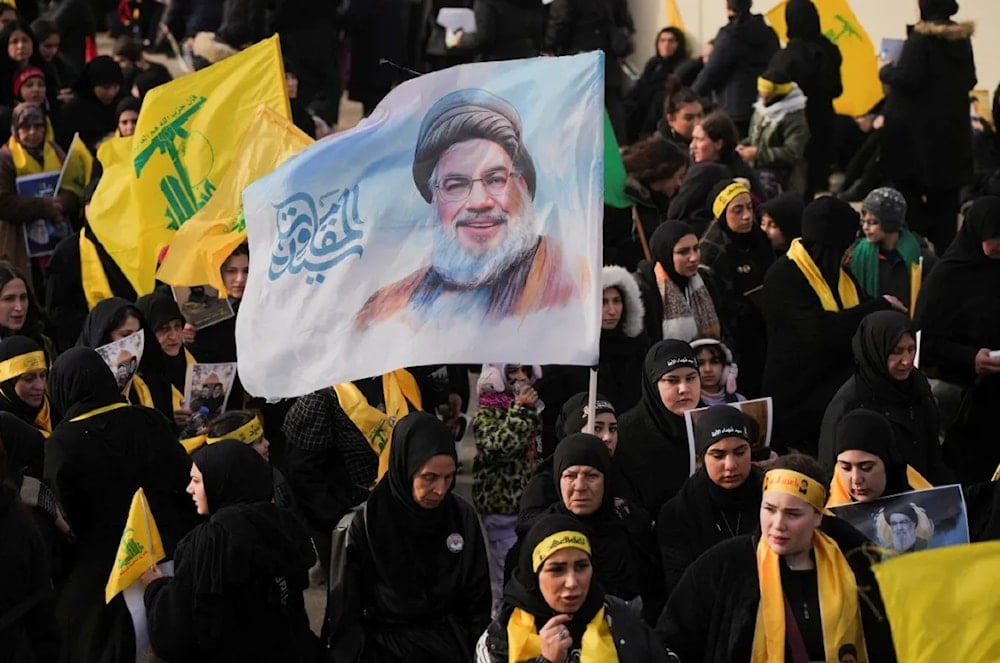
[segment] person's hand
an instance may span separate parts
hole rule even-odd
[[[899,299],[892,295],[887,294],[882,297],[891,305],[892,309],[902,313],[908,313],[908,309]]]
[[[536,390],[529,385],[525,385],[520,392],[515,398],[515,402],[530,407],[534,407],[538,400],[538,394]]]
[[[879,114],[874,118],[872,125],[873,129],[878,130],[882,129],[884,125],[885,121],[885,115]]]
[[[988,375],[1000,373],[1000,358],[991,358],[990,355],[991,350],[987,348],[982,348],[977,353],[975,359],[975,372],[979,375]]]
[[[162,572],[157,564],[154,564],[149,568],[138,578],[144,590],[156,579],[164,577]]]
[[[185,344],[190,344],[194,342],[196,337],[196,329],[191,323],[186,323],[183,328],[181,333],[182,337],[182,342]]]
[[[455,48],[461,44],[464,32],[463,30],[459,29],[454,32],[446,31],[445,40],[446,47],[450,49]]]
[[[187,425],[191,417],[191,410],[184,408],[174,410],[173,416],[176,425],[183,427]]]
[[[550,619],[539,632],[542,656],[553,663],[565,663],[568,657],[568,653],[572,643],[572,637],[565,625],[572,619],[572,615],[564,614],[558,614]]]
[[[758,155],[758,149],[756,146],[748,145],[737,145],[736,149],[743,160],[748,162],[753,160]]]

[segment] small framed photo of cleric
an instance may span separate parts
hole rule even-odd
[[[200,286],[172,286],[174,297],[186,321],[198,330],[202,329],[234,317],[234,311],[227,297],[220,298],[217,290],[207,284]]]

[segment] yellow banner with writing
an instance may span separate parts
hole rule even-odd
[[[820,16],[821,29],[828,39],[838,47],[842,55],[841,75],[844,93],[834,101],[836,113],[853,116],[864,115],[885,96],[878,75],[878,65],[875,48],[868,33],[857,18],[847,0],[812,0]],[[767,20],[783,43],[787,41],[787,25],[785,19],[787,0],[783,0],[766,14]]]
[[[153,290],[157,255],[169,244],[175,232],[211,199],[235,157],[236,149],[255,117],[255,109],[262,103],[285,119],[291,118],[278,39],[275,35],[207,68],[153,89],[145,98],[133,137],[108,139],[98,152],[105,172],[90,204],[89,219],[95,234],[140,296]]]
[[[189,219],[174,235],[167,255],[157,271],[157,278],[166,283],[177,286],[209,285],[220,293],[226,293],[219,269],[233,251],[246,239],[246,224],[242,209],[242,191],[251,183],[272,171],[289,158],[315,141],[278,113],[263,104],[254,111],[252,123],[236,150],[232,163],[209,202]]]
[[[107,604],[119,593],[136,581],[143,573],[165,557],[165,554],[159,532],[142,488],[138,488],[133,497],[125,527],[120,542],[119,548],[105,588],[105,598]]]

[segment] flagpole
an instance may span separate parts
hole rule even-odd
[[[594,434],[594,421],[596,417],[594,415],[596,406],[597,394],[597,370],[591,367],[590,372],[588,398],[587,415],[585,419],[585,426],[583,432],[590,434]]]

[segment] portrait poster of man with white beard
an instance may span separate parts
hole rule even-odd
[[[487,91],[473,88],[455,91],[443,97],[428,110],[420,126],[412,169],[414,183],[424,200],[429,203],[436,222],[430,264],[371,294],[355,318],[358,329],[397,316],[403,316],[416,327],[428,318],[454,314],[480,314],[490,321],[563,305],[575,296],[574,283],[565,271],[560,246],[540,232],[539,221],[533,204],[537,179],[529,148],[523,144],[521,118],[512,104]]]

